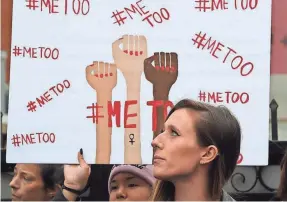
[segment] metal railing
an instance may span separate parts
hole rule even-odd
[[[246,175],[243,174],[245,173],[239,172],[234,172],[230,179],[230,183],[232,187],[236,192],[241,193],[247,193],[254,189],[258,183],[268,192],[275,192],[277,188],[270,187],[267,185],[263,179],[262,175],[262,171],[267,167],[264,166],[254,166],[250,167],[254,170],[255,179],[253,183],[249,186],[246,184]],[[270,145],[274,143],[276,147],[276,156],[277,160],[280,160],[284,153],[284,147],[279,146],[280,141],[278,141],[278,117],[277,113],[279,106],[275,99],[272,99],[269,105],[269,106],[271,113],[271,139],[269,145],[269,162],[270,160],[270,149],[274,149],[274,147],[270,147]],[[249,187],[244,189],[242,189],[238,188],[243,186],[241,185],[246,185]],[[275,164],[279,165],[278,162]],[[277,157],[280,156],[279,158]]]
[[[271,99],[273,100],[271,101],[269,106],[271,110],[271,130],[272,140],[273,140],[277,141],[278,139],[278,120],[277,111],[279,106],[275,99]]]

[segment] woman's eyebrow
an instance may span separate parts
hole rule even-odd
[[[177,126],[176,126],[172,124],[168,124],[170,125],[165,125],[165,128],[169,128],[173,130],[178,133],[181,133]]]
[[[177,130],[179,129],[175,126],[175,125],[171,123],[166,122],[163,124],[163,128],[173,128]]]
[[[31,172],[20,170],[20,172],[19,170],[20,174],[28,175],[34,177],[35,177],[35,174],[32,172]]]
[[[129,180],[131,180],[136,178],[133,176],[128,177],[126,178],[127,182]]]

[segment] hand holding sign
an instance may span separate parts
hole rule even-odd
[[[65,165],[64,168],[64,179],[65,177],[64,185],[69,188],[79,191],[82,191],[86,186],[88,182],[89,177],[91,172],[91,168],[90,167],[83,158],[82,150],[82,148],[80,152],[78,152],[78,159],[79,165]]]

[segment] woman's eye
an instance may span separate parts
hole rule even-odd
[[[129,184],[128,187],[135,187],[139,185],[133,184]]]
[[[111,190],[116,190],[117,188],[117,186],[111,186]]]
[[[171,136],[179,136],[177,132],[173,131],[171,131]]]
[[[30,181],[31,180],[27,177],[25,176],[22,178],[26,181]]]

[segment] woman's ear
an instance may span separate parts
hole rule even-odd
[[[211,162],[219,155],[217,147],[213,145],[211,145],[209,146],[205,148],[204,147],[204,151],[201,157],[200,164],[207,164]]]

